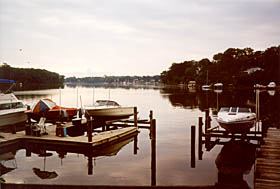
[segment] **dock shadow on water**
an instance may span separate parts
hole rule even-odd
[[[241,140],[231,140],[225,144],[220,152],[217,157],[215,161],[218,171],[218,181],[216,185],[217,188],[227,188],[231,187],[242,188],[250,188],[246,181],[244,180],[243,175],[245,174],[249,174],[255,161],[255,157],[256,147],[251,143],[246,142]]]
[[[23,142],[19,143],[12,142],[4,148],[0,148],[1,166],[1,181],[7,183],[20,183],[41,185],[106,186],[200,186],[211,188],[236,185],[236,187],[253,188],[254,179],[255,149],[259,147],[259,143],[250,138],[243,140],[238,136],[234,138],[229,135],[221,134],[228,137],[219,137],[220,133],[216,131],[217,136],[212,135],[210,139],[206,137],[206,122],[210,122],[213,126],[217,125],[213,114],[222,106],[234,105],[239,106],[245,105],[254,108],[256,100],[254,90],[240,91],[225,91],[218,93],[211,91],[188,91],[177,89],[134,89],[110,88],[110,97],[122,104],[137,106],[140,118],[147,117],[148,110],[153,110],[157,126],[153,136],[148,129],[140,129],[140,133],[129,137],[108,146],[92,150],[69,148],[64,149],[55,145],[36,144]],[[265,91],[260,93],[260,116],[264,126],[269,125],[279,126],[279,91],[271,95]],[[20,92],[16,94],[20,99],[26,102],[44,97],[50,98],[59,103],[58,91],[54,90],[36,91]],[[62,105],[77,106],[77,88],[66,88],[62,90]],[[79,96],[82,96],[83,104],[92,104],[92,88],[79,87]],[[103,99],[108,96],[108,89],[100,88],[95,88],[94,99]],[[204,126],[199,130],[199,116]],[[193,139],[191,125],[196,126]],[[205,120],[207,109],[211,120]],[[1,142],[6,139],[0,138]],[[35,96],[38,91],[39,96]]]

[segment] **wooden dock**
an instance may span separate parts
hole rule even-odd
[[[254,184],[256,189],[261,188],[280,188],[280,129],[273,128],[269,128],[267,132],[267,136],[263,139],[265,144],[261,145],[260,152],[260,154],[256,161],[255,179]]]
[[[1,133],[0,144],[0,154],[4,150],[8,150],[8,147],[17,143],[41,144],[42,145],[54,146],[57,148],[62,148],[68,151],[81,152],[81,153],[89,148],[97,148],[104,145],[111,144],[115,142],[118,142],[123,139],[135,135],[137,135],[138,131],[137,127],[132,127],[120,128],[113,130],[106,131],[99,133],[92,133],[92,141],[88,142],[88,137],[86,134],[81,136],[74,137],[68,136],[56,136],[56,129],[54,125],[47,128],[48,135],[34,136],[26,135],[24,130],[15,134],[9,133]]]

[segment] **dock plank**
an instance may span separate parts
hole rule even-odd
[[[280,188],[280,129],[270,128],[269,128],[266,136],[264,139],[264,145],[261,145],[260,152],[260,157],[257,158],[256,161],[255,180],[254,183],[255,188]]]

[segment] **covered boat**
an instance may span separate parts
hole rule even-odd
[[[85,113],[88,118],[91,116],[92,116],[95,121],[100,121],[105,122],[105,121],[121,119],[128,118],[132,115],[134,114],[134,107],[132,107],[120,106],[117,102],[109,100],[97,100],[94,106],[88,106],[84,107]]]
[[[252,112],[250,108],[242,107],[222,107],[218,113],[217,118],[216,117],[218,124],[229,132],[234,133],[241,133],[248,132],[250,129],[254,124],[256,120],[256,114]]]
[[[73,117],[77,115],[77,108],[62,107],[57,105],[50,99],[41,99],[32,104],[31,109],[26,111],[26,114],[29,116],[27,117],[35,120],[38,121],[40,120],[40,117],[46,117],[46,120],[50,122],[52,122],[60,120],[69,120],[73,118]],[[51,103],[52,104],[54,104],[52,106],[48,107],[46,106]],[[44,100],[45,101],[50,103],[44,104],[43,104]],[[43,108],[39,107],[41,105]],[[44,109],[45,106],[45,108],[47,107],[47,109]],[[39,110],[44,110],[42,111]]]

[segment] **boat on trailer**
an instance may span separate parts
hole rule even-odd
[[[117,103],[117,102],[110,100],[97,100],[94,106],[85,106],[84,108],[86,117],[89,118],[92,116],[92,118],[96,121],[106,122],[106,121],[122,119],[128,118],[132,115],[134,114],[134,107],[122,106]]]
[[[247,132],[249,131],[251,127],[253,127],[256,121],[256,114],[252,112],[250,108],[244,107],[222,107],[218,113],[217,117],[216,119],[220,126],[224,128],[227,131],[231,133],[242,133]]]
[[[27,118],[26,114],[24,112],[26,111],[26,107],[23,103],[22,101],[18,100],[18,99],[11,91],[11,86],[9,89],[0,93],[0,126],[1,130],[5,130],[12,126],[13,125],[23,124],[26,122]],[[0,79],[0,83],[8,83],[12,84],[12,87],[14,84],[14,80]]]

